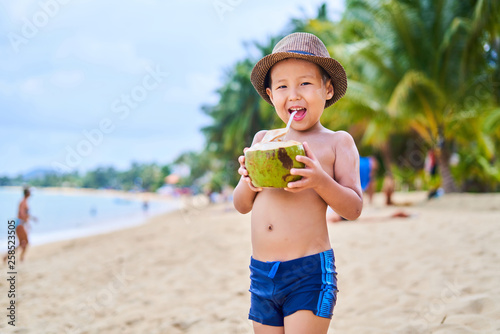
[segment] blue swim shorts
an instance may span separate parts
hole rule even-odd
[[[336,303],[337,289],[336,269],[333,249],[324,252],[288,261],[261,262],[251,257],[250,272],[251,284],[250,288],[251,296],[251,305],[249,313],[249,319],[265,325],[276,326],[284,326],[284,317],[300,310],[310,310],[317,316],[331,319],[333,310]]]

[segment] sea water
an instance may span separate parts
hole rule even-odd
[[[115,194],[94,192],[90,193],[49,191],[38,188],[33,190],[28,202],[30,215],[36,217],[38,221],[30,221],[28,233],[30,244],[36,245],[54,241],[81,237],[115,230],[140,224],[146,221],[149,217],[175,210],[180,208],[180,202],[174,199],[168,200],[164,199],[144,201],[139,198],[133,199],[128,196]],[[7,229],[9,220],[16,218],[19,204],[23,197],[21,188],[0,187],[0,250],[7,249]]]

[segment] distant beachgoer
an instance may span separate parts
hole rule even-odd
[[[394,193],[395,187],[395,182],[393,177],[390,173],[386,173],[386,175],[384,178],[382,190],[385,194],[386,196],[386,205],[392,205],[394,204],[392,200],[392,194]]]
[[[378,163],[375,157],[371,156],[366,157],[360,157],[360,178],[362,190],[367,194],[369,199],[369,203],[372,204],[373,202],[373,195],[375,191],[375,183],[374,181],[375,175],[378,169]]]
[[[376,172],[378,168],[378,164],[377,159],[371,156],[366,157],[360,157],[360,179],[362,191],[368,195],[369,199],[369,203],[372,204],[373,200],[373,196],[375,191],[375,184],[374,179]],[[329,207],[327,209],[327,222],[336,222],[346,220],[340,216]]]
[[[146,214],[149,209],[149,204],[148,200],[144,200],[143,203],[142,207],[144,212],[145,212]]]
[[[370,217],[363,216],[358,219],[357,221],[361,221],[365,222],[370,221],[383,221],[389,218],[408,218],[412,217],[412,214],[410,214],[404,211],[400,210],[393,213],[388,216]],[[345,221],[347,221],[344,219],[329,208],[327,215],[327,221],[330,223],[335,223]]]
[[[31,193],[29,188],[24,188],[24,199],[20,202],[18,212],[18,216],[16,220],[16,234],[18,238],[19,243],[16,249],[21,247],[20,261],[23,261],[27,246],[28,246],[28,236],[27,232],[28,226],[28,222],[30,219],[36,222],[37,218],[29,214],[28,198],[30,197]],[[3,258],[4,262],[8,259],[6,254]]]
[[[437,173],[437,162],[436,155],[435,151],[432,149],[428,151],[424,164],[424,168],[425,172],[431,176],[431,177],[436,175]]]
[[[437,198],[444,194],[443,190],[440,186],[439,181],[437,169],[438,169],[437,159],[436,152],[434,149],[429,150],[425,160],[424,166],[424,170],[428,178],[430,189],[428,193],[428,199]]]

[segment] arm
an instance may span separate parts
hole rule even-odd
[[[252,184],[249,176],[245,166],[245,159],[244,154],[237,159],[240,164],[240,168],[237,170],[241,177],[233,193],[233,204],[236,210],[243,214],[249,213],[252,209],[255,198],[257,196],[258,192],[262,191],[262,188],[255,188]],[[259,131],[254,137],[252,144],[253,145],[258,142],[260,142],[265,135],[266,131]],[[245,152],[247,148],[245,148],[244,151]]]
[[[336,212],[341,216],[347,219],[352,220],[358,218],[361,213],[363,203],[359,172],[359,155],[353,139],[347,132],[338,132],[339,140],[336,146],[335,152],[334,175],[335,179],[331,178],[322,168],[319,162],[310,149],[306,142],[303,143],[307,156],[297,156],[297,160],[304,163],[306,167],[302,169],[292,169],[291,174],[304,176],[301,180],[289,183],[287,191],[296,192],[309,188],[314,189],[319,196]]]

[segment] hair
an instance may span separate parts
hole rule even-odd
[[[25,187],[23,191],[24,197],[28,197],[31,193],[29,188],[27,187]]]
[[[314,63],[312,64],[314,64],[319,68],[323,83],[326,84],[326,82],[330,79],[331,79],[330,75],[320,66]],[[265,88],[271,88],[271,84],[272,84],[270,75],[272,67],[271,67],[267,73],[265,78],[264,83]],[[333,81],[332,84],[333,86]]]

